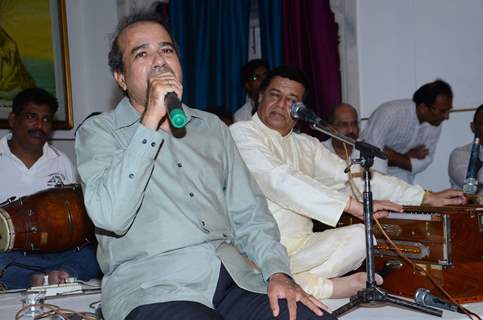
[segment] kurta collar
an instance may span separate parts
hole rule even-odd
[[[275,137],[279,139],[286,139],[290,138],[293,133],[293,130],[290,131],[286,136],[282,136],[279,131],[270,128],[264,124],[261,120],[258,115],[258,113],[256,113],[252,116],[252,120],[260,127],[263,132],[273,137]]]

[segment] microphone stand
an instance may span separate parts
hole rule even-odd
[[[355,140],[333,131],[322,123],[323,120],[309,121],[312,129],[326,134],[334,138],[352,146],[360,151],[360,158],[351,161],[351,165],[346,170],[347,172],[352,164],[360,164],[363,169],[364,188],[363,197],[364,218],[365,230],[366,254],[366,266],[367,278],[366,287],[350,297],[350,301],[331,313],[338,317],[361,305],[366,304],[374,305],[388,303],[403,307],[435,316],[442,317],[442,311],[437,309],[421,305],[411,301],[401,299],[386,293],[385,291],[377,287],[375,279],[374,252],[372,215],[373,213],[373,201],[370,183],[371,178],[370,169],[373,164],[374,156],[383,159],[387,159],[382,150],[370,144]]]

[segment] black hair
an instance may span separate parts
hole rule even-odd
[[[122,53],[119,47],[118,40],[120,34],[128,27],[136,23],[143,22],[152,22],[160,24],[167,32],[173,42],[176,52],[178,52],[178,49],[167,22],[162,18],[160,14],[154,11],[140,11],[129,15],[120,20],[114,33],[110,51],[108,55],[108,64],[112,73],[116,71],[123,73],[124,71],[124,65],[122,59]]]
[[[242,68],[240,72],[240,80],[242,85],[243,85],[251,79],[254,75],[256,70],[261,67],[266,67],[268,71],[268,66],[264,60],[262,59],[253,59],[246,63]]]
[[[476,110],[474,114],[473,121],[474,124],[476,125],[477,116],[480,111],[483,110],[483,104],[479,106]]]
[[[44,89],[35,87],[36,88],[31,88],[25,89],[20,92],[14,97],[12,105],[12,112],[17,115],[20,114],[25,106],[30,103],[33,103],[37,105],[48,105],[50,111],[53,116],[58,109],[58,102],[55,96],[54,96]]]
[[[440,79],[436,79],[435,81],[425,84],[418,89],[414,94],[412,99],[416,106],[423,103],[429,108],[431,108],[435,101],[438,96],[446,96],[452,99],[453,97],[453,93],[450,85],[446,82]]]
[[[287,78],[298,83],[302,84],[305,90],[303,100],[307,96],[308,90],[308,81],[306,77],[303,72],[299,69],[295,67],[287,65],[283,65],[269,71],[267,76],[260,85],[259,92],[264,92],[274,78],[277,77]]]

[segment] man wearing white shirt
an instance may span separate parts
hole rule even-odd
[[[339,133],[355,140],[359,138],[360,129],[359,128],[359,118],[356,110],[352,105],[345,103],[341,103],[334,107],[329,115],[328,122],[331,128],[338,133]],[[352,159],[358,159],[360,155],[359,151],[352,146],[333,138],[332,137],[322,143],[327,149],[336,154],[342,159],[348,161]],[[375,157],[373,166],[372,168],[382,173],[386,173],[387,169],[387,161]],[[351,172],[360,171],[360,166],[357,170],[354,166]]]
[[[362,133],[362,140],[383,149],[388,158],[388,174],[395,176],[409,183],[413,182],[416,174],[426,169],[433,162],[436,146],[440,136],[442,122],[449,119],[449,113],[452,107],[453,95],[450,85],[439,79],[420,87],[414,94],[412,99],[396,100],[387,102],[378,107],[372,114],[365,129]]]
[[[75,170],[71,162],[66,155],[56,148],[45,142],[41,149],[43,153],[31,167],[27,167],[23,161],[17,157],[11,149],[9,145],[16,146],[12,141],[12,132],[0,139],[0,170],[2,178],[9,183],[0,188],[0,203],[13,197],[19,197],[25,195],[29,195],[45,189],[52,188],[62,184],[70,184],[75,182]]]
[[[51,133],[53,118],[58,106],[56,99],[48,92],[39,88],[31,88],[22,91],[14,98],[11,113],[7,119],[12,131],[0,140],[0,175],[5,183],[0,184],[0,202],[29,195],[42,190],[65,184],[75,183],[75,171],[69,158],[59,150],[49,145],[47,140]],[[76,277],[82,280],[88,280],[99,275],[99,269],[95,255],[95,245],[89,244],[74,250],[67,250],[63,252],[42,254],[13,251],[0,254],[0,284],[8,289],[25,288],[31,285],[41,285],[43,281],[43,275],[32,270],[41,270],[49,275],[49,283],[59,283],[70,277]]]
[[[319,299],[348,297],[364,287],[366,279],[365,273],[357,273],[344,277],[340,276],[359,267],[365,257],[364,227],[360,224],[329,230],[319,233],[312,233],[312,218],[334,227],[344,211],[357,217],[362,217],[363,211],[362,204],[351,196],[344,192],[349,180],[348,175],[343,172],[347,164],[337,156],[329,151],[316,138],[293,132],[297,120],[290,116],[291,105],[304,99],[308,84],[306,78],[300,70],[287,66],[282,66],[271,71],[261,85],[259,99],[259,108],[250,121],[235,123],[230,128],[243,159],[268,200],[269,208],[280,228],[282,244],[286,247],[290,258],[290,264],[294,279],[307,291]],[[439,193],[427,193],[419,186],[410,185],[399,179],[374,172],[372,180],[372,189],[375,199],[390,199],[391,201],[375,201],[373,209],[377,218],[384,216],[388,210],[401,211],[401,206],[392,201],[407,204],[418,205],[422,203],[430,205],[460,204],[464,202],[462,192],[452,190]],[[360,178],[353,180],[359,187],[363,186]],[[377,275],[376,280],[380,284],[383,280]]]
[[[471,151],[473,143],[470,143],[453,150],[450,155],[449,162],[448,171],[452,188],[458,189],[462,189],[467,174]],[[472,124],[470,124],[471,130],[474,134],[478,129],[480,138],[479,157],[480,161],[483,161],[482,152],[483,124],[483,105],[480,105],[475,112]],[[483,182],[483,170],[480,168],[478,172],[477,177],[479,183],[478,194],[483,196],[483,189],[480,184]]]

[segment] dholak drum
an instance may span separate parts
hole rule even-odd
[[[68,185],[60,187],[44,190],[34,194],[20,198],[12,202],[0,206],[0,252],[19,250],[30,252],[51,252],[62,251],[76,247],[87,241],[94,239],[94,227],[87,215],[83,200],[82,192],[79,185]]]

